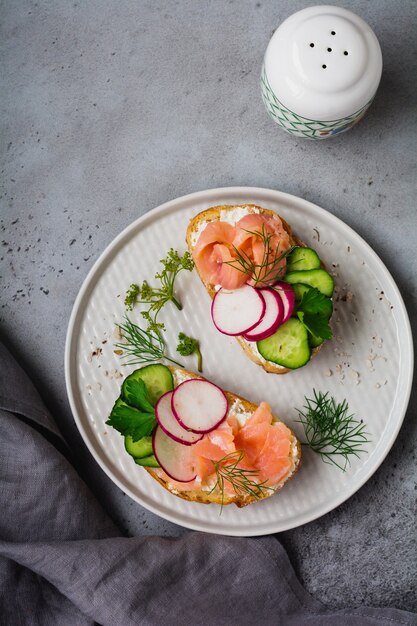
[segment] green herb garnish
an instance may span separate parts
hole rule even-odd
[[[124,342],[114,344],[117,348],[123,351],[122,358],[129,359],[124,365],[133,365],[159,361],[165,359],[181,367],[181,364],[167,356],[166,351],[166,345],[160,332],[145,330],[141,328],[126,316],[124,323],[118,325]]]
[[[344,471],[350,463],[350,455],[358,457],[360,453],[367,451],[362,446],[369,441],[365,431],[366,427],[362,420],[355,419],[353,415],[348,414],[348,405],[346,399],[339,403],[327,392],[324,394],[313,389],[314,398],[305,398],[306,403],[302,411],[296,408],[301,419],[295,420],[303,425],[307,442],[302,445],[307,445],[321,456],[324,461],[335,465]],[[340,464],[337,460],[338,455],[344,458],[344,465]]]
[[[152,333],[161,337],[162,340],[162,332],[166,330],[165,325],[162,323],[156,321],[156,315],[154,319],[148,311],[141,311],[141,315],[147,323],[146,329],[148,333]]]
[[[146,385],[143,380],[130,377],[128,377],[123,384],[123,397],[127,404],[134,407],[143,412],[151,413],[155,410],[150,400]]]
[[[174,293],[175,280],[181,270],[191,271],[194,267],[194,263],[189,252],[185,252],[181,257],[172,247],[165,258],[161,260],[163,270],[155,274],[155,278],[161,284],[157,287],[152,287],[147,281],[143,281],[142,285],[132,283],[126,294],[124,302],[127,309],[131,311],[136,303],[148,305],[147,309],[140,312],[147,325],[145,330],[125,317],[125,323],[118,325],[123,337],[123,343],[116,343],[115,347],[123,351],[122,358],[132,357],[126,363],[127,365],[147,363],[165,359],[177,365],[181,365],[166,355],[166,345],[162,335],[165,325],[157,320],[157,316],[167,302],[172,301],[180,311],[183,307]]]
[[[157,315],[167,302],[171,301],[180,310],[182,310],[182,305],[175,295],[174,290],[175,282],[176,278],[180,271],[184,270],[191,271],[194,267],[194,263],[188,250],[181,257],[178,252],[171,248],[167,254],[166,258],[160,261],[163,266],[163,270],[155,274],[155,279],[159,281],[159,285],[155,287],[150,285],[146,280],[140,285],[132,284],[126,295],[125,302],[126,306],[137,303],[145,304],[149,305],[148,311],[156,321]]]
[[[166,303],[170,301],[181,311],[183,306],[174,293],[175,280],[180,271],[184,270],[191,271],[194,267],[194,263],[188,250],[181,257],[178,252],[171,248],[164,259],[160,261],[165,269],[155,274],[155,279],[159,281],[159,286],[155,287],[151,286],[146,280],[140,285],[132,283],[126,294],[124,302],[127,310],[132,310],[135,303],[148,305],[147,309],[141,312],[141,314],[147,323],[147,332],[161,336],[161,332],[165,330],[164,324],[157,321],[157,316]]]
[[[185,333],[180,332],[178,336],[179,342],[177,346],[177,351],[180,355],[185,356],[189,356],[195,353],[197,356],[197,363],[198,371],[202,373],[202,355],[200,350],[199,341],[184,334]]]
[[[126,294],[124,301],[125,306],[127,310],[132,310],[138,299],[138,297],[140,293],[140,289],[139,285],[132,283]]]
[[[218,489],[221,495],[221,505],[223,508],[224,500],[224,491],[225,481],[229,482],[237,495],[249,495],[258,499],[264,497],[268,491],[274,491],[271,487],[266,486],[267,481],[259,482],[253,479],[260,474],[258,470],[249,470],[238,467],[245,454],[243,450],[238,450],[225,456],[217,462],[213,462],[217,479],[215,484],[209,493],[211,493]]]
[[[267,283],[271,284],[279,280],[283,276],[284,268],[280,266],[280,262],[288,256],[292,251],[294,247],[291,247],[287,250],[279,253],[279,245],[273,252],[271,244],[273,233],[268,232],[263,224],[261,231],[253,231],[242,229],[251,235],[260,238],[264,246],[262,259],[260,263],[256,263],[247,253],[233,246],[237,259],[225,263],[247,275],[252,279],[254,287]]]
[[[316,288],[310,287],[303,295],[301,300],[296,307],[296,314],[298,318],[312,335],[324,339],[332,339],[332,332],[329,321],[332,311],[332,307],[331,300],[325,296]]]
[[[153,407],[151,405],[149,411],[140,410],[123,402],[120,398],[116,401],[109,418],[105,423],[116,429],[124,436],[130,435],[133,441],[137,441],[143,437],[151,434],[156,424],[156,420]]]

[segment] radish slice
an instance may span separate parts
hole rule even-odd
[[[279,294],[272,289],[260,289],[266,305],[266,309],[265,314],[261,322],[250,331],[243,336],[247,341],[259,341],[268,337],[275,333],[275,332],[282,322],[284,314],[284,307],[283,302]]]
[[[170,437],[174,440],[184,445],[191,445],[200,440],[203,436],[184,429],[175,417],[172,411],[171,402],[173,391],[169,391],[160,397],[155,407],[156,418],[161,429]]]
[[[192,447],[184,445],[174,440],[165,433],[159,425],[154,432],[152,442],[154,454],[159,464],[166,474],[178,482],[188,482],[192,481],[196,478],[195,459],[192,451]]]
[[[284,282],[280,282],[275,285],[276,293],[280,294],[284,307],[284,311],[283,318],[281,324],[285,323],[291,316],[293,312],[295,305],[295,296],[294,291],[291,285]]]
[[[266,306],[265,301],[259,289],[255,289],[247,284],[238,289],[228,290],[222,288],[217,292],[213,300],[211,312],[213,321],[217,329],[224,334],[234,336],[244,334],[259,324],[264,315]]]
[[[192,379],[181,383],[173,392],[171,403],[173,413],[181,426],[185,429],[199,434],[209,432],[217,427],[226,417],[228,410],[228,402],[224,393],[219,387],[208,381],[197,379]]]

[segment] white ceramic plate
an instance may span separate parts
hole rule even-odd
[[[412,380],[413,358],[410,325],[400,293],[388,271],[373,250],[348,226],[326,211],[302,199],[273,190],[236,187],[203,191],[171,201],[149,212],[128,227],[108,246],[88,275],[75,303],[69,326],[66,347],[66,376],[68,395],[76,423],[92,455],[111,479],[134,500],[160,516],[183,526],[213,533],[249,536],[279,532],[311,521],[333,509],[355,493],[377,469],[391,448],[400,428],[408,403]],[[298,236],[317,250],[324,263],[334,272],[337,288],[333,321],[334,337],[307,366],[284,376],[267,374],[247,358],[235,340],[217,333],[210,319],[210,300],[196,273],[181,272],[178,279],[178,292],[185,309],[180,313],[168,304],[165,310],[168,345],[175,348],[178,332],[182,330],[200,339],[204,360],[204,375],[226,389],[239,393],[256,403],[265,400],[271,404],[273,411],[302,436],[294,407],[302,407],[305,395],[311,395],[312,389],[328,391],[339,400],[347,398],[351,411],[366,422],[371,441],[367,446],[367,453],[354,460],[345,473],[323,461],[309,450],[304,451],[302,467],[280,494],[242,509],[232,506],[224,507],[220,516],[220,506],[187,502],[170,494],[155,481],[124,452],[123,437],[104,423],[120,390],[121,378],[136,367],[122,367],[113,345],[115,323],[122,320],[124,312],[123,298],[130,283],[152,278],[169,247],[185,251],[185,232],[189,218],[205,208],[219,204],[239,204],[254,203],[276,211],[290,223]],[[194,360],[181,359],[189,369],[194,369]]]

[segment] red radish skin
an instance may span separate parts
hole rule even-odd
[[[268,288],[260,290],[263,296],[266,304],[266,310],[263,320],[254,329],[242,336],[248,341],[259,341],[268,337],[275,333],[275,332],[282,323],[284,315],[284,305],[281,297],[274,289]]]
[[[221,288],[214,297],[212,304],[211,313],[214,325],[223,334],[231,336],[243,335],[251,330],[261,322],[265,313],[266,306],[261,291],[246,284],[238,289],[232,290],[228,290]]]
[[[278,282],[274,287],[276,291],[280,296],[282,300],[284,307],[284,312],[283,319],[281,324],[285,323],[291,316],[293,312],[295,305],[295,295],[292,286],[287,283],[283,282]]]
[[[228,410],[228,402],[225,394],[221,389],[209,381],[198,379],[192,379],[182,382],[174,391],[171,400],[172,411],[181,426],[185,429],[198,434],[203,434],[211,431],[218,427],[226,418]]]
[[[170,437],[177,442],[187,446],[192,445],[198,441],[203,437],[203,434],[199,435],[183,428],[174,415],[172,411],[171,403],[173,391],[169,391],[160,397],[155,407],[155,412],[156,418],[161,429]]]
[[[175,481],[182,482],[189,482],[194,481],[197,475],[195,465],[195,461],[191,446],[187,446],[174,440],[165,433],[158,424],[154,432],[152,442],[154,455],[164,472]]]

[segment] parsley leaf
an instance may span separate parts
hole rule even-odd
[[[202,373],[202,355],[200,350],[199,341],[186,335],[184,332],[180,332],[178,336],[178,340],[179,342],[177,346],[177,352],[183,356],[189,356],[195,353],[197,356],[197,361],[198,371]]]
[[[332,339],[332,331],[329,322],[333,307],[330,299],[322,294],[318,289],[312,287],[303,294],[301,301],[297,304],[296,314],[298,318],[313,336],[323,339]]]
[[[298,318],[303,324],[310,333],[316,337],[323,339],[332,339],[332,331],[329,324],[327,318],[321,315],[317,314],[313,314],[305,313],[302,311],[298,311],[297,314]]]
[[[302,311],[306,313],[328,315],[330,315],[332,311],[332,305],[330,299],[322,294],[318,289],[314,287],[310,287],[303,295],[301,300],[297,308]]]
[[[125,402],[131,406],[136,408],[141,411],[147,413],[152,413],[154,409],[150,401],[146,385],[142,379],[136,379],[128,377],[124,382],[122,394]]]
[[[130,435],[133,441],[137,441],[143,437],[151,434],[155,426],[156,421],[154,412],[144,412],[128,405],[119,398],[116,402],[113,408],[109,418],[105,423],[116,429],[124,436]]]

